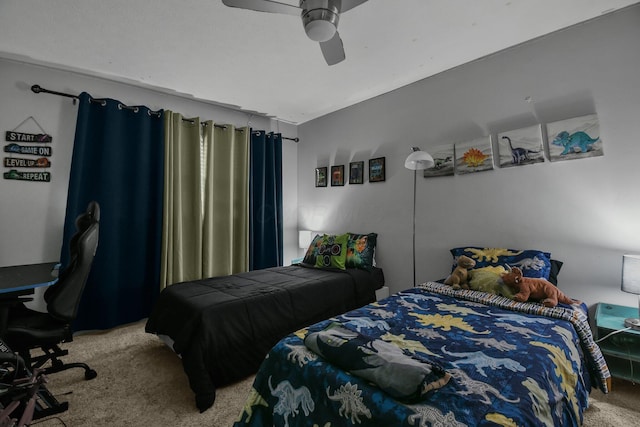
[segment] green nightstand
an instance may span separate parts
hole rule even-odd
[[[629,330],[611,335],[598,343],[606,360],[612,376],[640,383],[640,330]],[[596,310],[596,326],[595,337],[597,341],[612,333],[625,328],[624,319],[638,317],[638,307],[628,307],[605,303],[598,303]]]

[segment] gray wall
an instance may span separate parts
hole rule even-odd
[[[51,166],[51,183],[26,182],[0,179],[0,267],[5,266],[58,260],[60,255],[69,173],[77,113],[77,108],[70,99],[48,94],[35,94],[29,89],[34,83],[51,90],[76,94],[85,91],[96,97],[107,97],[117,99],[129,105],[146,105],[153,109],[170,109],[189,117],[199,117],[219,123],[229,123],[239,126],[246,126],[250,120],[253,128],[283,132],[284,136],[295,137],[297,130],[295,126],[197,101],[145,88],[57,69],[14,61],[0,58],[0,135],[4,141],[5,131],[12,130],[28,117],[33,116],[44,130],[53,136]],[[283,164],[287,166],[283,172],[285,260],[289,260],[298,256],[297,231],[297,144],[291,141],[283,141]],[[38,125],[29,120],[19,131],[30,133],[39,133]],[[113,165],[115,173],[120,173],[117,165]],[[10,170],[2,166],[2,173]]]
[[[640,195],[638,191],[640,175],[640,6],[635,6],[470,63],[362,103],[300,125],[298,215],[299,228],[330,232],[378,232],[379,238],[376,258],[393,292],[412,286],[412,209],[413,173],[402,166],[413,145],[429,152],[429,147],[471,139],[504,131],[594,113],[598,114],[605,156],[500,169],[468,175],[426,179],[419,175],[417,182],[416,266],[418,282],[446,277],[452,264],[449,248],[466,245],[543,249],[565,263],[558,280],[561,290],[592,305],[600,300],[632,306],[638,304],[635,296],[620,292],[622,253],[640,253]],[[342,164],[385,155],[387,166],[385,182],[322,188],[314,188],[314,168]]]

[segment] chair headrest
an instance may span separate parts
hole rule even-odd
[[[100,217],[100,208],[98,203],[94,201],[91,201],[88,206],[86,211],[77,217],[75,221],[76,226],[77,230],[84,230],[90,225],[95,222],[99,223]]]

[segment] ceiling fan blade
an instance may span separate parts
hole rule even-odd
[[[301,10],[299,7],[271,0],[222,0],[222,3],[226,6],[270,13],[275,13],[288,14],[296,16],[300,16]]]
[[[345,54],[342,41],[337,31],[336,31],[335,35],[329,40],[325,42],[320,42],[320,47],[322,51],[324,57],[328,65],[334,65],[344,60],[345,58]]]
[[[342,13],[347,11],[367,1],[368,0],[342,0],[342,4],[340,12]]]

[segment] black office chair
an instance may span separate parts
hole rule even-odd
[[[98,243],[100,210],[97,202],[91,202],[86,211],[76,219],[77,233],[70,239],[70,258],[68,266],[59,274],[58,282],[51,286],[45,291],[44,298],[47,305],[47,313],[31,310],[22,305],[10,309],[6,333],[3,338],[10,348],[21,356],[31,371],[44,365],[48,360],[52,365],[44,369],[45,375],[76,367],[84,368],[86,380],[95,378],[98,374],[85,363],[64,363],[58,358],[68,354],[68,350],[61,349],[58,344],[73,341],[71,324],[76,318],[79,304],[91,267]],[[40,348],[44,354],[31,357],[30,350]]]

